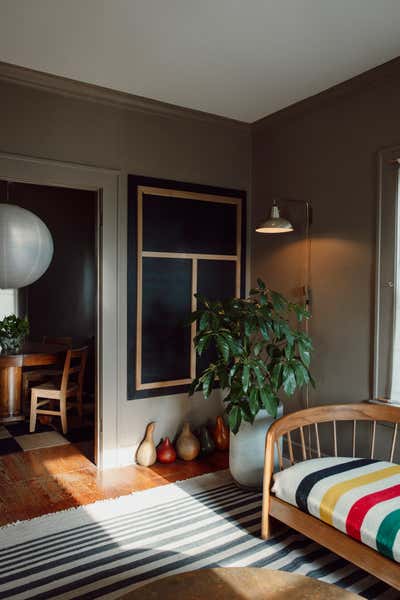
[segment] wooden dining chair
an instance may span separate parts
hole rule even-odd
[[[29,409],[30,391],[32,384],[45,382],[50,377],[57,373],[62,374],[62,372],[57,365],[52,366],[54,367],[39,368],[23,371],[22,378],[22,394],[24,413]],[[42,341],[43,344],[63,345],[67,349],[72,347],[72,337],[66,336],[61,337],[43,336]]]
[[[37,415],[61,416],[62,431],[65,435],[68,431],[67,416],[67,410],[73,406],[77,406],[78,414],[82,420],[83,408],[83,386],[88,350],[88,346],[77,349],[67,349],[66,356],[61,378],[60,382],[49,381],[36,386],[32,387],[31,392],[30,423],[30,432],[35,432]],[[59,410],[54,410],[53,405],[58,401],[59,403]],[[76,398],[76,403],[69,400],[74,397]],[[40,408],[46,406],[48,408]]]

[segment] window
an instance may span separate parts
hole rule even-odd
[[[9,289],[0,289],[0,319],[2,319],[6,316],[13,314],[18,314],[18,297],[17,290]]]
[[[373,399],[400,404],[400,206],[399,183],[400,148],[381,152],[380,160],[379,195],[377,217],[377,252],[376,285],[375,336],[374,353],[374,380]]]
[[[212,299],[240,296],[244,291],[244,213],[245,197],[243,192],[156,180],[130,176],[129,181],[128,270],[128,395],[129,399],[183,392],[203,367],[205,359],[199,360],[194,351],[193,339],[196,334],[196,324],[189,325],[189,313],[196,309],[196,294]]]

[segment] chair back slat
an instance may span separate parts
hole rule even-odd
[[[61,390],[65,395],[70,381],[70,375],[78,374],[77,383],[80,389],[82,389],[85,370],[87,361],[88,347],[87,346],[77,349],[69,349],[66,354],[61,385]]]
[[[291,435],[289,431],[287,434],[288,445],[289,455],[291,465],[293,465],[295,464],[292,444]]]
[[[300,426],[300,436],[301,440],[302,454],[303,460],[307,460],[307,456],[306,451],[305,441],[303,428],[304,427]]]
[[[334,451],[334,456],[336,457],[338,456],[337,437],[337,431],[336,420],[334,420],[332,421],[333,427],[333,433]]]
[[[281,449],[279,441],[277,441],[276,446],[277,450],[279,467],[282,472],[283,469],[283,461]]]
[[[376,426],[377,422],[374,420],[372,423],[371,445],[371,447],[370,458],[373,459],[374,457],[375,444],[376,432]]]
[[[355,458],[356,454],[356,431],[357,421],[355,420],[353,420],[353,425],[352,444],[352,457]]]
[[[316,423],[314,424],[316,441],[317,449],[317,454],[318,458],[321,458],[320,440],[319,435],[318,424]]]
[[[393,460],[396,444],[397,439],[398,423],[395,423],[394,429],[392,437],[391,449],[390,454],[390,459],[389,457],[390,462],[393,462]]]

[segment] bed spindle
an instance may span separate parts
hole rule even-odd
[[[337,433],[336,420],[334,420],[332,421],[333,425],[333,429],[334,447],[334,456],[336,457],[338,456],[337,447]]]
[[[305,442],[304,435],[303,426],[300,426],[300,433],[302,450],[302,454],[303,460],[307,460],[307,456]]]
[[[353,426],[352,445],[352,457],[355,458],[356,454],[356,427],[357,421],[355,420],[353,420]]]
[[[290,432],[288,432],[287,435],[288,444],[289,456],[291,465],[293,465],[295,464],[293,452],[292,442]]]
[[[371,449],[370,458],[373,459],[374,457],[375,444],[376,432],[376,423],[378,423],[374,420],[372,423],[372,428],[371,445]]]
[[[390,462],[393,462],[394,453],[397,439],[398,424],[396,421],[394,428],[392,439],[390,455],[390,459],[389,457]]]

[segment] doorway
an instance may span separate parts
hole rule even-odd
[[[29,342],[42,343],[48,340],[71,340],[72,348],[87,348],[87,359],[83,381],[83,409],[80,417],[73,405],[68,412],[68,431],[63,435],[59,417],[41,416],[37,423],[34,434],[29,435],[28,421],[5,424],[8,435],[12,435],[12,440],[7,438],[10,451],[32,450],[64,443],[74,443],[90,461],[95,462],[95,428],[97,408],[96,388],[98,297],[98,224],[99,200],[97,191],[0,180],[0,201],[17,205],[34,213],[46,224],[52,236],[54,245],[54,255],[48,270],[34,284],[18,290],[7,290],[2,301],[10,305],[12,298],[16,314],[28,317],[30,327]],[[26,389],[22,399],[24,416],[29,416],[30,392],[29,373],[33,374],[32,381],[40,381],[41,373],[55,383],[57,378],[53,377],[50,370],[38,368],[25,373],[23,377]]]

